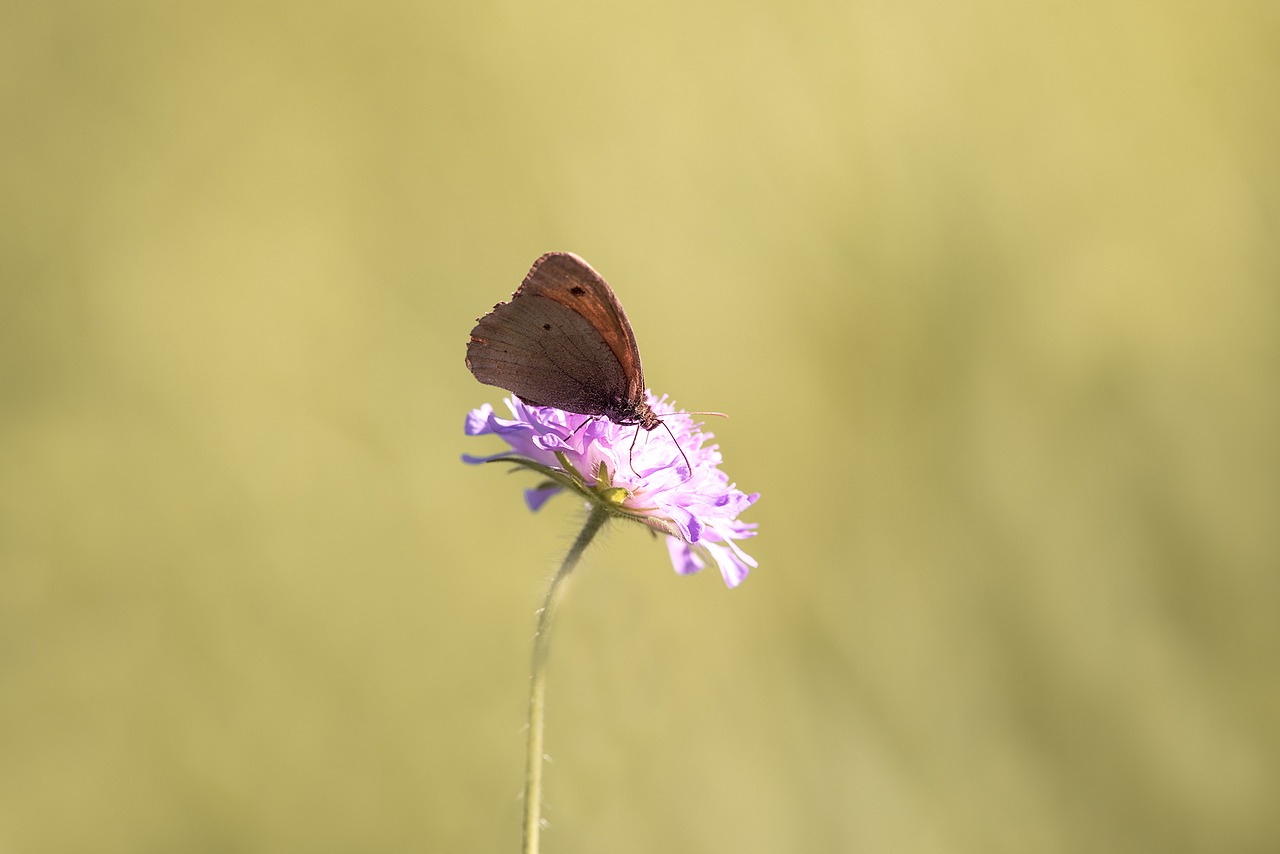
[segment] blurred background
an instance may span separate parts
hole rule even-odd
[[[459,463],[501,445],[461,434],[465,412],[504,393],[475,383],[462,361],[473,320],[509,295],[542,251],[574,250],[608,277],[631,315],[652,387],[691,408],[731,412],[713,423],[732,480],[763,497],[748,513],[760,568],[731,592],[714,572],[677,578],[662,546],[636,527],[618,527],[592,548],[560,615],[550,672],[547,852],[1256,852],[1280,850],[1280,625],[1280,86],[1280,15],[1274,2],[673,3],[102,3],[17,1],[0,8],[0,852],[518,851],[528,659],[536,605],[585,514],[566,497],[531,515],[519,494],[533,477]]]

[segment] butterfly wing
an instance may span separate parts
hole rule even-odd
[[[626,400],[633,403],[643,400],[645,388],[641,360],[633,330],[619,301],[609,285],[585,260],[571,253],[547,253],[536,261],[518,291],[545,296],[563,305],[584,318],[600,333],[627,377]]]
[[[510,301],[498,305],[473,328],[465,362],[479,381],[512,391],[527,403],[553,406],[568,411],[616,418],[629,414],[643,398],[644,384],[638,349],[628,320],[611,288],[585,261],[570,253],[550,253],[538,259]]]

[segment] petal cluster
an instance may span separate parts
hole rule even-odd
[[[758,499],[758,493],[742,493],[719,468],[722,459],[718,448],[688,413],[678,412],[666,397],[658,398],[649,393],[647,401],[664,425],[653,431],[547,407],[527,405],[514,396],[506,401],[513,417],[500,419],[488,403],[468,414],[465,427],[466,435],[497,435],[510,446],[507,451],[487,457],[463,456],[469,464],[503,460],[519,463],[548,475],[547,481],[524,493],[530,509],[537,510],[557,492],[572,488],[593,501],[607,500],[617,514],[640,522],[666,535],[671,558],[677,573],[691,574],[714,561],[728,586],[736,587],[757,564],[737,543],[755,535],[756,524],[739,522],[738,515]]]

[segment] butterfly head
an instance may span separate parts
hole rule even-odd
[[[635,414],[637,424],[647,431],[652,431],[662,424],[662,420],[653,412],[648,403],[642,401],[636,408]]]

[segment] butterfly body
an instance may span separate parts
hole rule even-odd
[[[565,411],[604,418],[622,425],[636,425],[650,431],[662,423],[645,400],[646,389],[636,340],[622,306],[606,281],[585,261],[572,253],[555,252],[540,256],[510,300],[497,306],[477,322],[467,349],[466,364],[479,381],[511,391],[527,404],[554,407]]]

